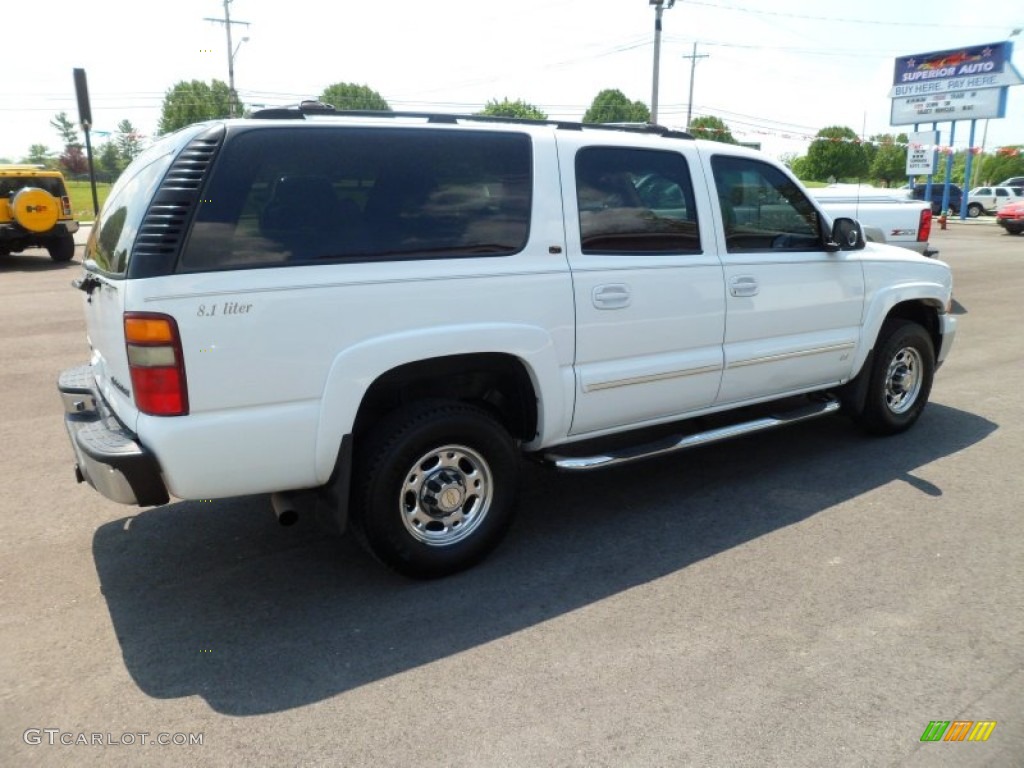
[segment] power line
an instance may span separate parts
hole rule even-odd
[[[691,62],[690,73],[689,96],[688,100],[686,129],[689,130],[691,124],[692,108],[694,86],[695,68],[696,63],[699,58],[709,58],[708,54],[697,55],[697,42],[693,42],[693,54],[681,56],[685,59],[688,58]]]
[[[907,22],[873,19],[864,19],[833,17],[765,10],[693,0],[688,0],[687,5],[700,6],[722,10],[730,10],[753,14],[793,18],[803,20],[826,21],[832,23],[847,23],[871,25],[912,27],[916,28],[925,27],[941,28],[953,30],[962,29],[981,29],[1006,30],[1006,24],[992,25],[981,25],[949,24],[917,21]]]

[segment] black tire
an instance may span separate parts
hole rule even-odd
[[[968,205],[967,213],[970,218],[976,218],[980,216],[983,212],[983,208],[980,204],[976,203],[972,203]]]
[[[878,337],[871,369],[864,373],[870,377],[866,383],[866,395],[862,408],[851,415],[857,423],[869,433],[877,435],[894,435],[909,429],[918,419],[928,401],[935,371],[935,355],[933,342],[927,331],[915,322],[893,317],[884,323]]]
[[[74,237],[70,234],[66,234],[52,241],[47,245],[47,249],[52,260],[56,262],[65,262],[69,261],[73,258],[75,250]]]
[[[1007,226],[1006,229],[1007,233],[1011,235],[1018,235],[1024,232],[1024,227],[1013,227]]]
[[[446,576],[476,564],[500,543],[513,517],[519,480],[519,457],[516,445],[504,427],[483,409],[459,402],[428,401],[399,410],[372,427],[355,463],[354,496],[350,519],[351,529],[357,540],[376,558],[405,576],[424,579]]]

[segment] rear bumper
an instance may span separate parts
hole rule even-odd
[[[76,477],[79,482],[88,482],[93,488],[112,501],[141,506],[153,506],[167,503],[169,496],[156,458],[139,443],[136,437],[119,423],[95,388],[90,365],[84,365],[63,371],[59,376],[58,385],[65,411],[64,419],[76,460]]]

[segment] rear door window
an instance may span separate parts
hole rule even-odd
[[[688,167],[685,158],[677,152],[613,147],[590,147],[579,150],[576,157],[577,200],[582,252],[586,254],[681,254],[701,252],[696,206]]]
[[[314,127],[249,130],[228,140],[220,153],[182,257],[181,270],[192,271],[350,261],[513,255],[525,246],[529,230],[531,194],[531,143],[525,134],[483,131],[318,126]]]

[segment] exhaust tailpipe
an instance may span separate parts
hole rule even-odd
[[[298,519],[298,513],[293,501],[288,494],[282,493],[275,493],[271,494],[272,507],[280,525],[284,527],[294,525]]]

